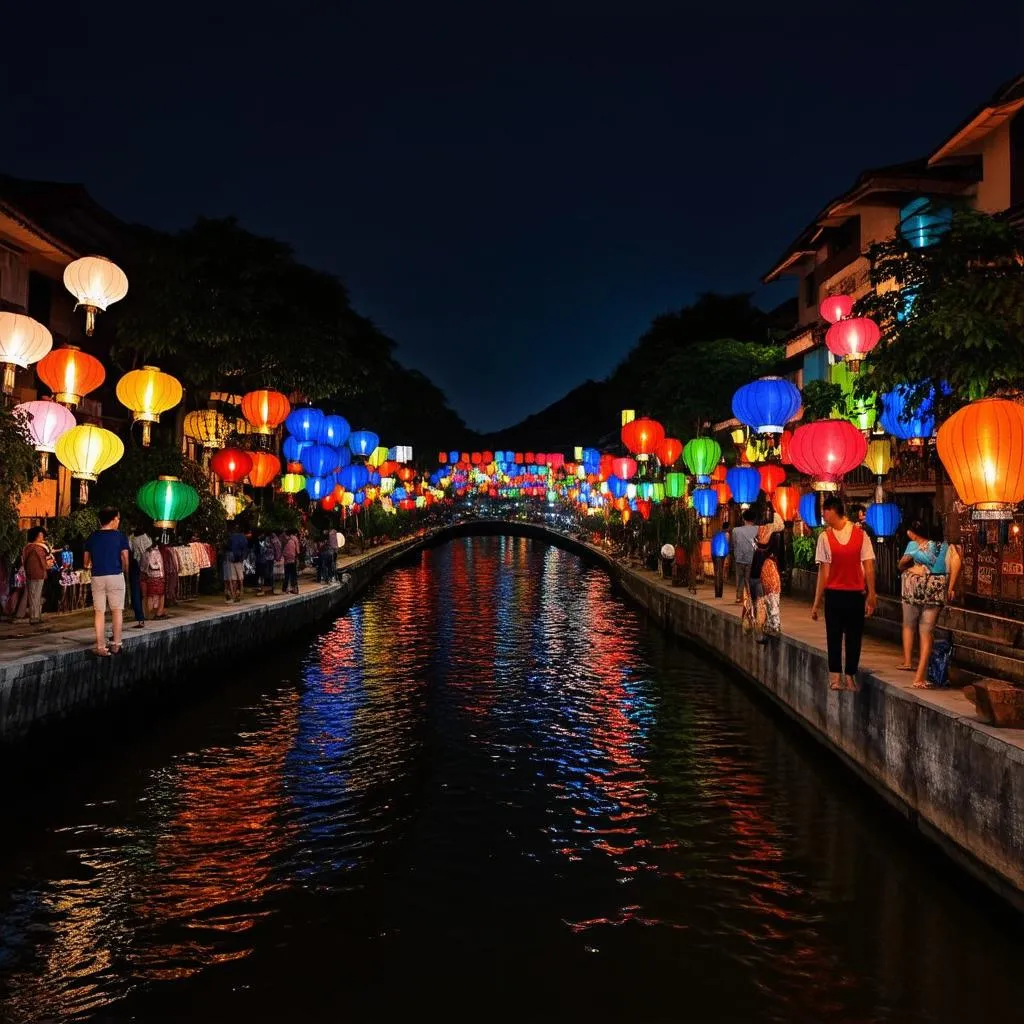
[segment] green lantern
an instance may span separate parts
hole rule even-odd
[[[173,529],[178,522],[194,513],[199,506],[200,500],[198,493],[194,488],[173,476],[161,476],[156,480],[146,483],[137,492],[136,501],[140,509],[152,519],[155,527],[165,530]]]
[[[688,442],[684,447],[683,456],[685,464],[697,478],[698,483],[706,484],[710,483],[710,476],[721,458],[721,449],[718,443],[711,438],[699,437]]]
[[[651,497],[652,500],[658,502],[664,501],[666,497],[666,488],[664,484],[660,482],[656,482],[652,485],[653,489]]]
[[[670,472],[665,476],[664,492],[667,497],[671,499],[679,499],[685,497],[687,480],[686,474],[679,472]]]
[[[841,388],[843,395],[844,418],[848,420],[861,431],[869,431],[875,427],[877,415],[876,401],[877,396],[874,392],[865,400],[854,395],[853,388],[857,375],[851,373],[847,362],[843,360],[831,366],[831,382]]]

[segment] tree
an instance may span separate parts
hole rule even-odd
[[[0,561],[9,565],[14,556],[20,552],[24,539],[19,528],[18,507],[24,491],[31,487],[35,476],[37,457],[28,434],[26,421],[21,414],[17,414],[4,403],[0,403]]]
[[[845,404],[841,385],[819,380],[806,382],[802,390],[802,401],[805,421],[829,418]]]
[[[865,364],[855,387],[858,395],[865,396],[909,383],[917,385],[910,398],[921,399],[933,388],[938,395],[937,409],[940,419],[965,402],[999,391],[1020,392],[1024,386],[1024,278],[1020,239],[1007,222],[973,211],[956,211],[948,231],[933,245],[912,249],[900,235],[870,247],[872,292],[857,305],[857,313],[875,318],[884,336]]]

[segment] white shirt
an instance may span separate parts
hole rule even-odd
[[[831,563],[832,558],[831,550],[827,538],[827,534],[831,528],[826,528],[819,536],[816,549],[816,563]],[[875,555],[871,541],[866,532],[862,529],[861,562],[875,559]],[[842,529],[833,531],[836,540],[841,544],[849,543],[854,524],[849,519]]]

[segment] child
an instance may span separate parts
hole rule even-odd
[[[153,543],[146,553],[140,567],[142,590],[153,619],[162,617],[160,613],[165,594],[165,584],[163,564],[163,559],[157,544]]]

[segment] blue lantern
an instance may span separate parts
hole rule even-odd
[[[889,502],[873,503],[866,511],[866,520],[868,525],[872,527],[879,539],[893,536],[900,525],[901,515],[899,508],[895,503]]]
[[[711,542],[711,552],[713,557],[725,557],[729,554],[730,544],[729,535],[724,531],[720,531],[713,535]]]
[[[693,506],[698,515],[704,518],[712,518],[717,512],[719,503],[717,494],[714,490],[707,488],[698,488],[693,491]]]
[[[800,517],[807,526],[813,529],[821,526],[821,521],[818,509],[818,493],[812,491],[801,496],[798,507]]]
[[[294,437],[289,436],[285,438],[282,449],[286,462],[302,462],[302,452],[309,447],[310,442],[303,442]]]
[[[339,415],[326,415],[323,421],[319,437],[321,443],[337,448],[345,444],[350,434],[351,429],[347,420]]]
[[[449,463],[453,465],[459,462],[460,458],[460,451],[454,450],[449,453]]]
[[[407,492],[404,488],[399,486],[394,488],[391,494],[391,499],[394,501],[399,501],[404,500],[407,496]]]
[[[379,445],[379,436],[368,430],[358,430],[351,433],[348,440],[348,445],[353,455],[364,457],[368,457]]]
[[[884,430],[900,440],[920,442],[931,437],[935,431],[934,402],[934,388],[929,389],[925,397],[915,404],[910,401],[910,396],[917,387],[914,385],[898,385],[894,390],[881,396],[882,410],[879,421]]]
[[[293,410],[286,419],[285,424],[286,431],[302,442],[315,442],[319,439],[324,419],[324,415],[321,410],[308,407]]]
[[[315,443],[304,450],[302,462],[305,472],[313,477],[326,477],[335,472],[339,465],[338,451],[328,446]]]
[[[366,497],[365,492],[361,490],[355,493],[354,500],[355,504],[361,505],[365,503]]]
[[[628,482],[614,475],[610,475],[607,481],[609,493],[615,498],[625,497],[628,489]]]
[[[737,419],[750,427],[756,433],[780,434],[801,407],[801,395],[797,387],[787,380],[776,376],[769,376],[761,378],[743,386],[736,391],[732,400],[732,409]]]
[[[379,486],[381,480],[380,473],[374,469],[370,469],[368,473],[367,485],[372,486]]]
[[[760,474],[757,469],[747,466],[731,467],[726,474],[726,480],[735,501],[742,505],[749,505],[756,501],[760,490],[761,484]]]
[[[588,475],[597,474],[600,469],[600,452],[596,449],[587,447],[583,449],[582,456],[582,460],[585,471]]]
[[[306,490],[311,500],[319,500],[326,496],[332,489],[332,484],[330,479],[323,477],[307,476],[306,481]]]
[[[364,465],[353,464],[342,468],[336,475],[337,482],[347,491],[354,493],[365,487],[368,481],[368,471]]]

